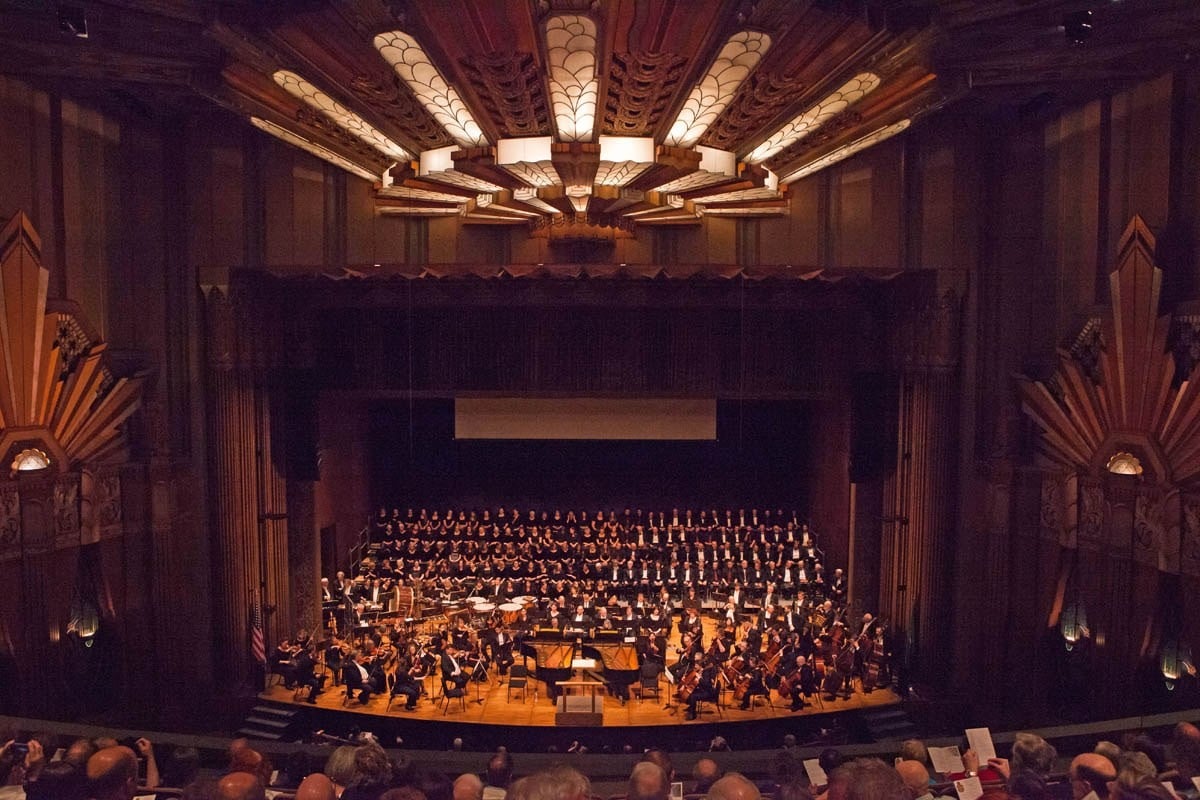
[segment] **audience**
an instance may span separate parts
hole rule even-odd
[[[136,796],[192,800],[265,800],[279,793],[268,788],[270,761],[245,739],[231,742],[224,771],[216,780],[201,774],[201,753],[192,748],[174,748],[162,774],[174,788],[156,790],[138,779],[137,751],[151,750],[146,739],[125,747],[108,738],[72,740],[53,760],[44,755],[55,750],[50,736],[12,740],[0,750],[0,800],[130,800]],[[1169,753],[1147,734],[1116,736],[1087,750],[1060,762],[1055,747],[1037,734],[1020,732],[1013,738],[1010,758],[989,759],[995,778],[980,774],[985,800],[1181,800],[1198,798],[1190,777],[1200,771],[1200,731],[1188,723],[1175,727]],[[303,751],[280,757],[288,763],[285,798],[299,800],[600,800],[586,775],[574,768],[557,765],[515,778],[512,755],[502,748],[482,763],[483,772],[452,776],[405,753],[390,755],[376,743],[340,746],[331,752],[321,772],[308,773],[308,757]],[[816,759],[828,776],[829,786],[810,786],[802,763],[805,753],[793,746],[745,758],[739,754],[698,755],[690,772],[689,793],[711,800],[926,800],[954,800],[971,784],[930,773],[926,745],[915,739],[901,743],[894,766],[876,758],[845,760],[839,750],[827,747]],[[631,768],[622,800],[669,800],[675,775],[670,753],[658,747],[647,749]],[[744,774],[724,771],[736,757],[739,766],[770,762],[774,778],[758,785]],[[964,753],[968,774],[979,764]]]

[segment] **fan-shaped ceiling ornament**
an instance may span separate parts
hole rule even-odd
[[[1121,239],[1116,265],[1109,278],[1111,305],[1100,322],[1098,336],[1091,337],[1093,347],[1060,350],[1058,370],[1047,382],[1018,377],[1023,409],[1040,428],[1039,452],[1049,460],[1072,471],[1095,474],[1139,475],[1144,468],[1160,483],[1181,486],[1200,484],[1200,381],[1192,380],[1190,364],[1176,361],[1169,347],[1172,315],[1158,315],[1162,272],[1154,263],[1155,239],[1140,217],[1132,219]]]
[[[633,16],[621,4],[529,3],[518,0],[410,0],[400,14],[354,0],[343,4],[310,3],[302,12],[262,15],[256,30],[223,24],[213,37],[230,56],[222,74],[225,86],[209,96],[247,118],[259,129],[373,183],[377,213],[420,217],[457,216],[469,224],[526,226],[532,236],[571,239],[632,237],[641,226],[698,224],[705,215],[753,218],[789,213],[789,184],[904,131],[913,120],[940,107],[959,91],[940,84],[930,65],[930,38],[915,30],[880,30],[849,11],[827,4],[808,4],[792,15],[769,3],[744,14],[729,14],[717,0],[683,4],[639,3]]]
[[[0,458],[32,465],[32,459],[19,457],[27,451],[41,451],[53,472],[64,472],[82,466],[122,461],[127,453],[122,423],[140,406],[144,376],[119,377],[111,370],[106,347],[74,304],[48,300],[49,273],[40,260],[40,240],[26,215],[19,213],[8,222],[0,235]]]

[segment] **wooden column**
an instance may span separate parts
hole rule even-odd
[[[247,363],[244,353],[252,350],[239,337],[238,311],[219,288],[208,294],[209,354],[209,469],[216,552],[216,575],[214,619],[219,674],[227,677],[229,683],[244,684],[255,674],[250,648],[249,629],[252,597],[257,593],[263,605],[268,650],[291,631],[287,534],[286,485],[272,450],[270,394],[257,377],[263,370]]]
[[[953,614],[950,557],[955,530],[958,398],[958,374],[956,360],[958,297],[951,291],[918,311],[915,323],[899,343],[905,362],[900,369],[896,469],[885,484],[883,525],[880,560],[880,613],[888,619],[907,643],[907,663],[927,680],[943,677],[947,667],[944,655]]]

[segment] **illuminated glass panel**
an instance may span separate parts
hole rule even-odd
[[[297,74],[286,70],[280,70],[273,75],[274,81],[291,94],[315,109],[323,113],[348,132],[392,159],[407,161],[411,157],[405,149],[391,140],[356,114],[340,104],[331,97]]]
[[[547,19],[545,31],[551,100],[559,141],[591,141],[595,121],[599,84],[596,72],[596,25],[589,17],[577,15],[556,15]]]
[[[860,73],[814,106],[806,110],[786,124],[778,131],[752,151],[745,160],[750,163],[757,164],[767,159],[808,135],[830,119],[860,100],[880,86],[880,78],[872,73]]]
[[[879,129],[808,164],[784,178],[782,182],[787,184],[828,167],[857,153],[904,131],[911,123],[911,119],[906,119],[892,125]]]
[[[308,140],[290,131],[264,119],[252,116],[250,120],[253,125],[263,131],[349,172],[369,181],[375,181],[380,178],[345,158],[314,142]]]
[[[695,86],[676,119],[665,141],[668,145],[689,147],[695,144],[731,101],[740,85],[759,62],[771,43],[770,37],[763,32],[743,31],[734,35],[728,40],[702,80]]]
[[[393,31],[377,35],[374,39],[374,46],[413,92],[422,104],[456,142],[465,147],[484,146],[487,141],[471,113],[455,89],[450,86],[415,39],[402,31]]]

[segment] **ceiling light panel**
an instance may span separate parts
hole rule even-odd
[[[479,126],[455,89],[450,86],[415,39],[401,30],[378,34],[374,39],[375,47],[426,108],[458,144],[464,147],[484,146],[488,143]]]
[[[821,170],[902,132],[910,126],[912,119],[906,119],[877,130],[822,157],[810,163],[783,179],[784,184],[793,182]]]
[[[770,38],[765,32],[743,31],[732,36],[726,43],[704,77],[693,89],[666,137],[665,143],[672,146],[691,147],[700,139],[709,126],[724,110],[733,98],[739,86],[757,65],[771,44]]]
[[[276,83],[291,94],[327,116],[343,129],[390,158],[400,161],[410,160],[410,154],[402,147],[387,137],[359,116],[351,111],[296,73],[286,70],[279,70],[272,75]]]
[[[597,31],[595,23],[584,15],[554,15],[546,21],[545,32],[551,103],[559,140],[564,142],[579,141],[584,142],[591,141],[595,121],[599,84],[596,67],[596,49]]]
[[[810,134],[830,119],[860,100],[880,85],[880,77],[872,73],[860,73],[818,103],[795,117],[764,142],[754,149],[745,159],[748,163],[757,164],[767,159]]]
[[[308,140],[280,126],[259,117],[253,116],[249,119],[253,125],[267,133],[366,180],[374,182],[380,178],[345,158],[319,144]]]

